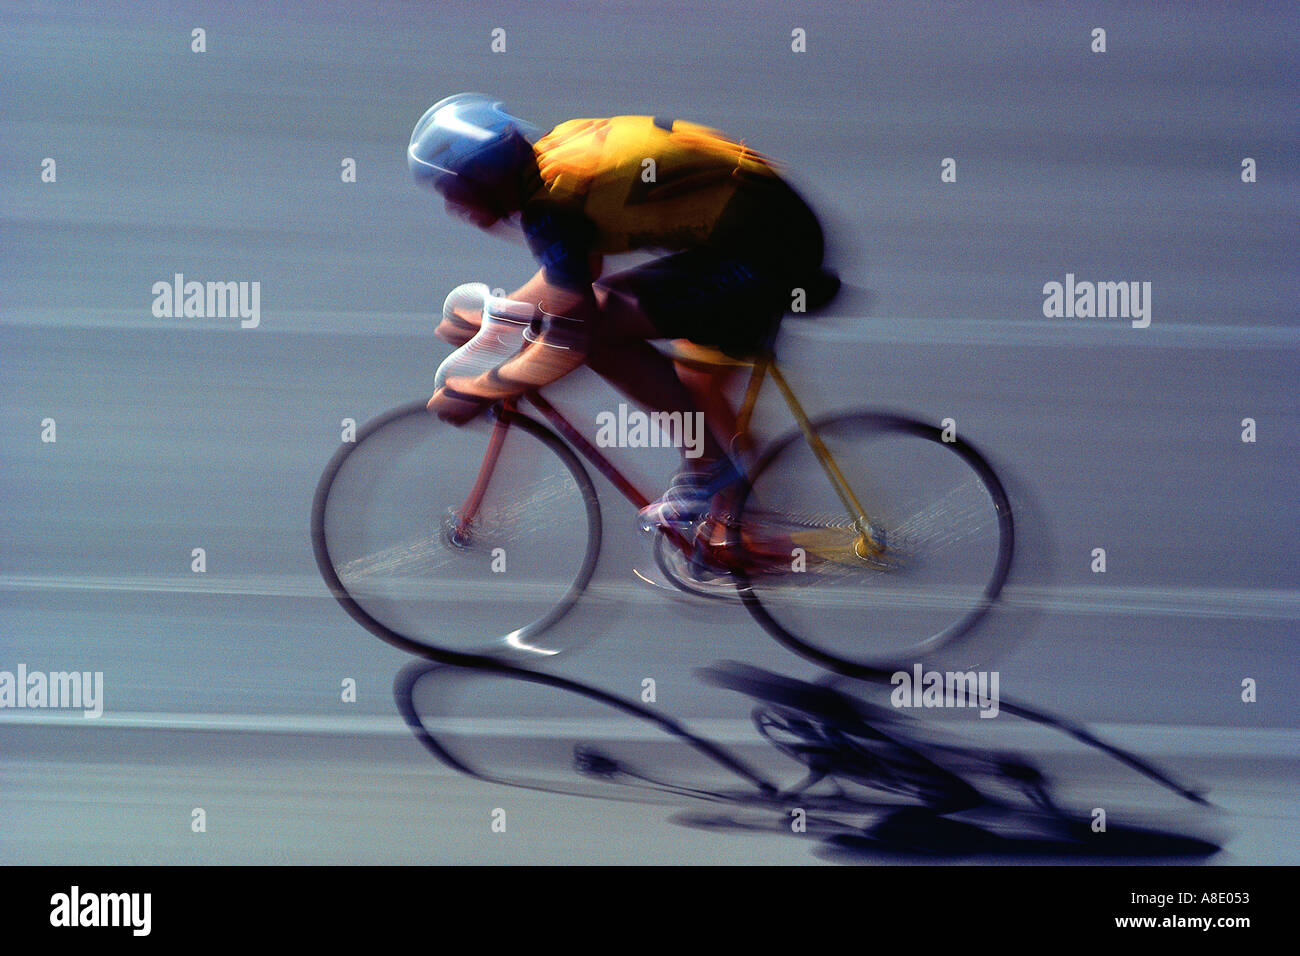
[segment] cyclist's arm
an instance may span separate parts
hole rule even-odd
[[[542,200],[527,207],[520,218],[526,242],[542,267],[509,298],[540,307],[545,314],[564,318],[545,321],[541,333],[517,355],[471,382],[461,383],[469,394],[485,395],[490,401],[513,396],[554,382],[585,362],[590,344],[590,323],[598,320],[598,310],[592,286],[602,271],[602,257],[594,252],[597,228],[576,206]]]
[[[546,281],[544,268],[540,270],[522,286],[508,295],[508,299],[540,305],[549,314],[573,315],[580,311],[581,306],[593,302],[581,294]],[[435,331],[438,338],[455,346],[462,346],[471,339],[481,326],[482,314],[480,309],[457,309],[441,320]],[[601,273],[601,261],[599,257],[591,257],[590,270],[593,282]]]
[[[477,413],[479,404],[515,396],[554,382],[585,362],[590,347],[590,322],[597,320],[598,309],[591,285],[601,272],[602,259],[592,251],[595,232],[593,224],[577,211],[542,202],[524,212],[525,239],[542,266],[537,273],[511,295],[511,299],[539,306],[547,316],[540,330],[519,353],[492,369],[471,379],[451,379],[429,400],[428,409],[448,421],[466,421]]]
[[[563,377],[585,362],[590,346],[590,327],[596,307],[594,295],[589,285],[583,293],[548,281],[542,269],[510,297],[515,301],[537,303],[546,315],[530,332],[527,343],[521,351],[496,367],[474,377],[450,377],[427,403],[427,409],[447,422],[462,423],[476,417],[486,404],[543,387]]]
[[[537,334],[531,335],[528,342],[521,351],[498,366],[470,380],[448,380],[448,386],[454,391],[492,401],[513,396],[548,385],[585,363],[590,344],[589,323],[594,317],[595,299],[589,285],[583,293],[548,280],[543,269],[509,297],[513,300],[537,304],[546,315]]]

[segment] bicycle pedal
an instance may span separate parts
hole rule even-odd
[[[646,534],[657,532],[676,533],[688,538],[693,536],[697,523],[689,521],[678,522],[664,521],[647,522],[643,519],[639,519],[637,525],[640,532]]]

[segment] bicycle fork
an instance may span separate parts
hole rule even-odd
[[[503,414],[496,418],[489,441],[488,448],[474,485],[457,515],[455,524],[450,533],[450,542],[458,548],[468,545],[470,538],[470,528],[480,508],[501,453],[507,432],[510,426],[508,416]]]

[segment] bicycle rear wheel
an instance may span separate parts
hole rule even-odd
[[[821,420],[814,425],[886,546],[880,559],[864,559],[853,550],[860,533],[801,432],[795,431],[776,442],[757,463],[732,528],[732,547],[754,539],[784,541],[791,559],[778,567],[742,568],[737,575],[742,600],[759,623],[782,644],[834,671],[856,677],[879,678],[963,637],[982,619],[1002,591],[1011,563],[1014,536],[1011,509],[1003,487],[986,460],[969,443],[944,441],[939,428],[898,415],[863,411]]]
[[[562,647],[542,636],[573,607],[595,571],[601,536],[601,519],[595,489],[574,453],[544,426],[514,411],[499,411],[506,424],[499,457],[472,521],[465,528],[462,511],[480,475],[495,423],[477,422],[459,429],[440,422],[419,401],[394,410],[364,425],[354,442],[342,446],[324,471],[313,503],[312,536],[318,566],[334,597],[356,621],[375,635],[404,650],[445,663],[472,664],[495,655],[550,656]]]

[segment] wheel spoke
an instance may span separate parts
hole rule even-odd
[[[553,654],[555,648],[534,641],[572,607],[594,571],[601,529],[594,488],[574,454],[543,426],[514,412],[490,429],[477,424],[459,430],[434,419],[421,403],[390,414],[364,427],[355,444],[343,447],[323,476],[313,511],[313,535],[320,571],[353,618],[383,639],[427,656],[495,653],[507,646]],[[484,479],[484,455],[490,447],[499,455],[488,481]],[[466,501],[472,501],[474,512],[466,521]]]
[[[759,572],[742,570],[741,595],[760,623],[787,646],[839,671],[863,675],[913,659],[961,637],[979,621],[999,594],[1009,568],[1012,544],[1010,509],[1000,483],[983,458],[966,444],[943,442],[937,428],[894,416],[865,413],[834,418],[815,425],[825,449],[810,449],[798,431],[779,441],[759,462],[732,546],[749,539],[787,540],[793,555],[788,568],[774,565]],[[861,547],[858,526],[844,512],[838,488],[831,495],[817,478],[823,451],[832,455],[872,520],[879,551]]]

